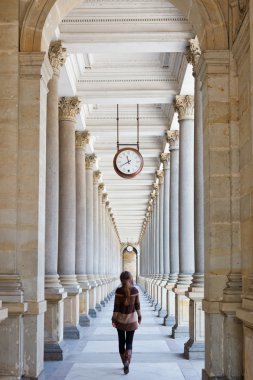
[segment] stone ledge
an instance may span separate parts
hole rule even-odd
[[[236,314],[237,318],[243,321],[248,327],[253,328],[253,311],[248,310],[239,308],[239,309],[236,310]]]
[[[11,315],[18,315],[26,313],[28,309],[28,303],[26,302],[22,303],[10,302],[3,302],[3,307],[9,308],[8,309],[8,314]]]
[[[47,293],[46,291],[45,296],[46,301],[50,301],[51,303],[53,302],[57,302],[62,300],[66,298],[67,298],[67,292],[63,291],[65,292],[59,293]]]
[[[212,301],[202,300],[202,310],[209,314],[220,314],[220,302],[218,301]]]
[[[32,301],[27,303],[28,305],[28,309],[26,314],[31,315],[38,315],[46,312],[47,308],[47,304],[46,300],[42,300],[44,301],[36,302],[37,301],[33,302]]]

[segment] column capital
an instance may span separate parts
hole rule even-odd
[[[77,131],[75,132],[76,144],[76,148],[85,148],[85,146],[89,141],[90,135],[88,131]]]
[[[170,151],[173,150],[179,149],[179,130],[171,130],[166,132],[166,139],[168,144],[169,142],[170,147]]]
[[[158,178],[159,182],[159,184],[162,184],[164,181],[164,171],[162,170],[157,170],[156,173],[156,177]]]
[[[165,170],[169,168],[170,157],[170,153],[168,152],[169,153],[164,153],[164,152],[160,154],[160,160],[163,165],[163,169]]]
[[[89,154],[85,156],[86,169],[93,169],[93,165],[95,164],[97,158],[95,154]]]
[[[59,120],[62,121],[66,120],[75,122],[76,121],[76,117],[80,112],[80,106],[81,102],[79,98],[77,97],[61,97],[58,104],[59,110]]]
[[[200,56],[201,56],[201,51],[198,38],[197,36],[194,38],[189,40],[189,45],[187,48],[186,56],[187,62],[193,66],[193,72],[195,72],[195,69],[198,64]]]
[[[157,183],[153,183],[153,190],[155,194],[155,198],[158,194],[159,192],[159,185]]]
[[[107,193],[103,193],[102,198],[102,203],[105,203],[105,205],[107,200],[108,194]]]
[[[98,191],[99,195],[101,195],[102,197],[105,188],[105,184],[104,183],[100,183],[98,187]]]
[[[190,95],[177,95],[174,102],[174,106],[175,110],[178,114],[178,120],[193,119],[194,119],[194,96]]]
[[[101,171],[99,170],[97,170],[93,172],[93,176],[94,184],[98,184],[99,179],[100,181],[101,175]]]
[[[49,45],[48,57],[51,65],[53,69],[53,73],[56,75],[59,75],[61,67],[63,66],[66,60],[67,56],[67,49],[62,47],[62,43],[59,39],[59,41],[55,41],[51,42],[50,47]]]
[[[107,201],[105,203],[107,209],[109,209],[110,203],[107,199]]]

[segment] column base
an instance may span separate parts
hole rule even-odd
[[[163,318],[165,318],[167,314],[166,310],[160,309],[158,312],[158,317]]]
[[[226,376],[209,376],[204,368],[202,371],[202,380],[228,380]],[[242,380],[242,377],[238,378],[239,377],[228,379],[231,380]]]
[[[168,316],[166,315],[164,319],[164,323],[163,324],[164,326],[168,326],[171,327],[175,325],[175,316]]]
[[[22,376],[21,379],[24,380],[45,380],[45,375],[44,370],[43,370],[38,377],[30,377]],[[7,377],[9,378],[4,377],[4,380],[15,380],[18,378],[11,377]],[[0,378],[1,380],[1,375]]]
[[[159,312],[162,308],[160,304],[156,304],[154,308],[154,311],[158,311]]]
[[[80,326],[85,327],[89,327],[91,323],[90,320],[90,319],[87,314],[81,314],[79,317],[79,322]]]
[[[172,338],[175,339],[180,338],[184,338],[189,337],[189,326],[178,326],[176,323],[172,328]]]
[[[105,301],[103,299],[100,303],[102,307],[105,307]]]
[[[64,326],[64,339],[80,339],[80,335],[79,331],[76,326]]]
[[[102,308],[100,304],[98,302],[95,307],[96,310],[100,312],[102,311]]]
[[[57,343],[45,343],[44,346],[44,361],[62,361],[63,359],[63,352],[59,344]]]
[[[194,342],[191,338],[185,343],[184,348],[184,356],[185,358],[190,360],[203,359],[205,358],[205,347],[204,342]]]
[[[97,317],[97,312],[95,308],[90,308],[88,314],[90,317],[95,318]]]

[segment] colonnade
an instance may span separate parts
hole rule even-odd
[[[172,338],[187,338],[185,345],[185,356],[192,359],[197,358],[204,358],[204,313],[202,309],[202,300],[204,296],[204,248],[203,212],[204,208],[203,199],[203,159],[202,128],[199,79],[195,79],[195,97],[188,95],[176,95],[174,106],[178,114],[179,130],[167,131],[166,136],[169,152],[161,154],[162,171],[157,171],[144,222],[141,237],[141,270],[139,282],[145,289],[152,304],[160,317],[164,317],[164,324],[172,327]],[[190,43],[188,60],[193,66],[193,74],[195,77],[195,68],[199,60],[200,52],[197,41],[193,39]]]
[[[62,352],[59,343],[63,338],[79,339],[78,325],[85,326],[89,325],[91,317],[96,317],[108,300],[116,284],[117,275],[120,270],[120,244],[117,230],[104,185],[101,181],[101,173],[95,166],[97,158],[95,154],[86,154],[85,150],[89,140],[89,133],[85,131],[76,131],[76,118],[80,110],[80,100],[76,97],[64,97],[58,98],[58,81],[60,69],[65,62],[66,52],[62,47],[61,42],[57,41],[51,44],[49,52],[49,58],[54,74],[48,85],[49,90],[47,100],[47,140],[46,195],[46,228],[45,245],[46,249],[45,268],[45,297],[47,301],[47,310],[45,314],[45,360],[58,360],[62,358]]]

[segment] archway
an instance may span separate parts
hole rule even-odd
[[[212,2],[212,6],[209,1],[193,1],[191,7],[187,1],[172,1],[174,5],[179,7],[189,20],[194,26],[199,38],[202,50],[223,50],[227,49],[227,41],[224,10],[220,8],[218,1]],[[70,8],[67,3],[59,0],[60,1],[45,1],[39,10],[32,2],[23,25],[20,45],[22,52],[32,52],[47,51],[48,45],[50,41],[52,32],[58,24],[61,19],[69,12]],[[224,52],[224,62],[228,63],[226,52]],[[218,59],[215,64],[219,64]],[[79,4],[78,0],[75,4]],[[224,275],[223,281],[226,279]]]
[[[81,2],[81,0],[75,0],[71,1],[63,0],[44,0],[39,2],[32,1],[27,11],[22,25],[20,43],[20,51],[25,52],[32,52],[47,51],[50,42],[54,31],[60,22],[70,11],[73,8]],[[214,49],[215,50],[223,50],[228,48],[228,42],[226,24],[227,12],[226,5],[221,6],[219,1],[217,0],[211,2],[207,0],[194,0],[190,2],[186,0],[172,0],[171,3],[181,11],[193,26],[199,39],[202,50]]]

